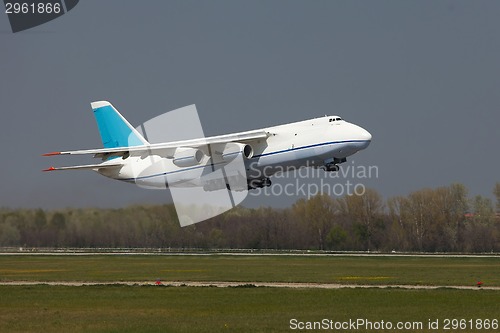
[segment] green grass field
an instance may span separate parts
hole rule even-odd
[[[324,283],[397,285],[401,284],[451,286],[474,286],[479,279],[487,286],[500,286],[500,257],[463,257],[459,258],[425,257],[392,257],[378,256],[364,257],[342,256],[239,256],[221,255],[199,256],[113,255],[89,256],[0,256],[0,281],[154,281],[158,279],[173,281],[227,281],[250,282],[317,282]]]
[[[360,319],[376,322],[420,322],[423,326],[410,332],[458,332],[458,330],[444,330],[445,319],[500,319],[500,291],[480,290],[462,290],[443,288],[432,290],[410,290],[395,288],[313,289],[269,288],[248,286],[223,288],[207,287],[129,286],[122,285],[77,287],[37,285],[33,286],[0,286],[0,332],[253,332],[290,332],[290,319],[308,321],[333,320],[337,322]],[[0,256],[0,281],[149,281],[153,283],[156,279],[186,281],[257,281],[324,282],[354,284],[474,285],[479,278],[488,286],[499,286],[500,258],[354,257],[286,256],[124,256],[101,255],[97,256]],[[362,327],[355,332],[408,332],[408,330],[385,330]],[[499,330],[467,328],[459,332],[495,332]],[[439,320],[439,330],[428,329],[429,320]]]
[[[498,306],[499,292],[480,290],[446,290],[356,289],[322,290],[314,289],[250,288],[103,286],[69,287],[39,286],[0,286],[0,331],[5,332],[219,332],[223,331],[244,332],[288,332],[291,318],[303,321],[318,321],[325,318],[340,321],[367,319],[371,321],[406,321],[428,323],[429,319],[443,322],[445,318],[471,319],[499,318]]]

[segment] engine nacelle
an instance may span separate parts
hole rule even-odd
[[[253,148],[249,145],[247,144],[235,143],[230,143],[226,144],[222,153],[222,159],[227,162],[234,160],[237,156],[242,155],[244,159],[249,159],[254,156],[253,155]]]
[[[193,148],[177,148],[173,158],[173,162],[176,166],[181,167],[189,167],[199,165],[203,158],[204,154],[201,150]]]

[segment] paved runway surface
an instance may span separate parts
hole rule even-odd
[[[500,254],[496,253],[490,254],[452,254],[438,253],[434,254],[420,253],[378,253],[374,252],[370,253],[366,252],[341,252],[337,253],[299,252],[284,253],[284,252],[269,253],[241,252],[176,252],[128,251],[106,251],[102,252],[62,250],[63,251],[36,251],[32,252],[28,251],[20,252],[0,252],[0,256],[100,256],[104,255],[123,256],[178,256],[277,256],[332,257],[412,257],[435,258],[500,258]]]
[[[222,288],[227,287],[260,287],[306,289],[331,289],[354,288],[376,288],[380,289],[389,288],[411,289],[430,290],[444,288],[466,290],[500,290],[500,287],[491,286],[493,287],[484,286],[480,287],[474,286],[439,286],[417,285],[370,285],[348,284],[314,283],[296,283],[274,282],[235,282],[213,281],[158,281],[110,281],[106,282],[70,281],[1,281],[0,285],[5,286],[28,286],[39,285],[62,286],[108,286],[115,285],[138,286],[159,286],[182,287],[218,287]]]

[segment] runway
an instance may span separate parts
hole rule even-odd
[[[446,253],[396,253],[360,252],[336,252],[332,253],[328,252],[305,251],[289,252],[254,252],[250,250],[246,251],[238,252],[217,251],[213,252],[174,252],[121,250],[107,251],[64,250],[57,250],[53,251],[14,251],[0,252],[0,256],[94,256],[185,256],[189,257],[194,256],[255,256],[259,256],[308,257],[402,257],[425,258],[500,258],[500,253],[463,254],[455,253],[448,254]]]
[[[390,285],[386,284],[382,285],[346,284],[322,283],[303,283],[271,282],[238,282],[216,281],[1,281],[0,286],[35,286],[39,285],[80,287],[83,286],[111,286],[115,285],[132,286],[178,287],[190,287],[245,288],[259,287],[278,288],[305,289],[341,289],[348,288],[352,289],[356,288],[367,289],[385,289],[392,288],[414,290],[456,289],[459,290],[500,290],[499,286],[456,286],[434,285]]]

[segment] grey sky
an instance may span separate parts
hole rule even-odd
[[[52,165],[69,165],[92,161],[84,158],[44,158],[39,155],[50,151],[101,147],[98,132],[90,107],[92,100],[109,100],[135,126],[167,111],[196,103],[206,136],[259,128],[335,113],[369,130],[374,135],[371,146],[353,157],[357,164],[379,166],[379,178],[364,182],[386,196],[403,195],[421,188],[448,185],[454,182],[464,183],[472,194],[490,195],[495,182],[499,181],[500,65],[500,1],[139,1],[112,1],[84,0],[67,14],[44,25],[16,34],[11,33],[6,14],[0,14],[0,80],[1,140],[3,149],[0,206],[53,208],[94,206],[117,207],[133,203],[160,203],[168,200],[168,193],[148,190],[107,179],[92,172],[73,172],[43,173],[39,170]],[[287,206],[297,198],[273,197],[251,197],[245,203],[250,206],[266,205]]]

